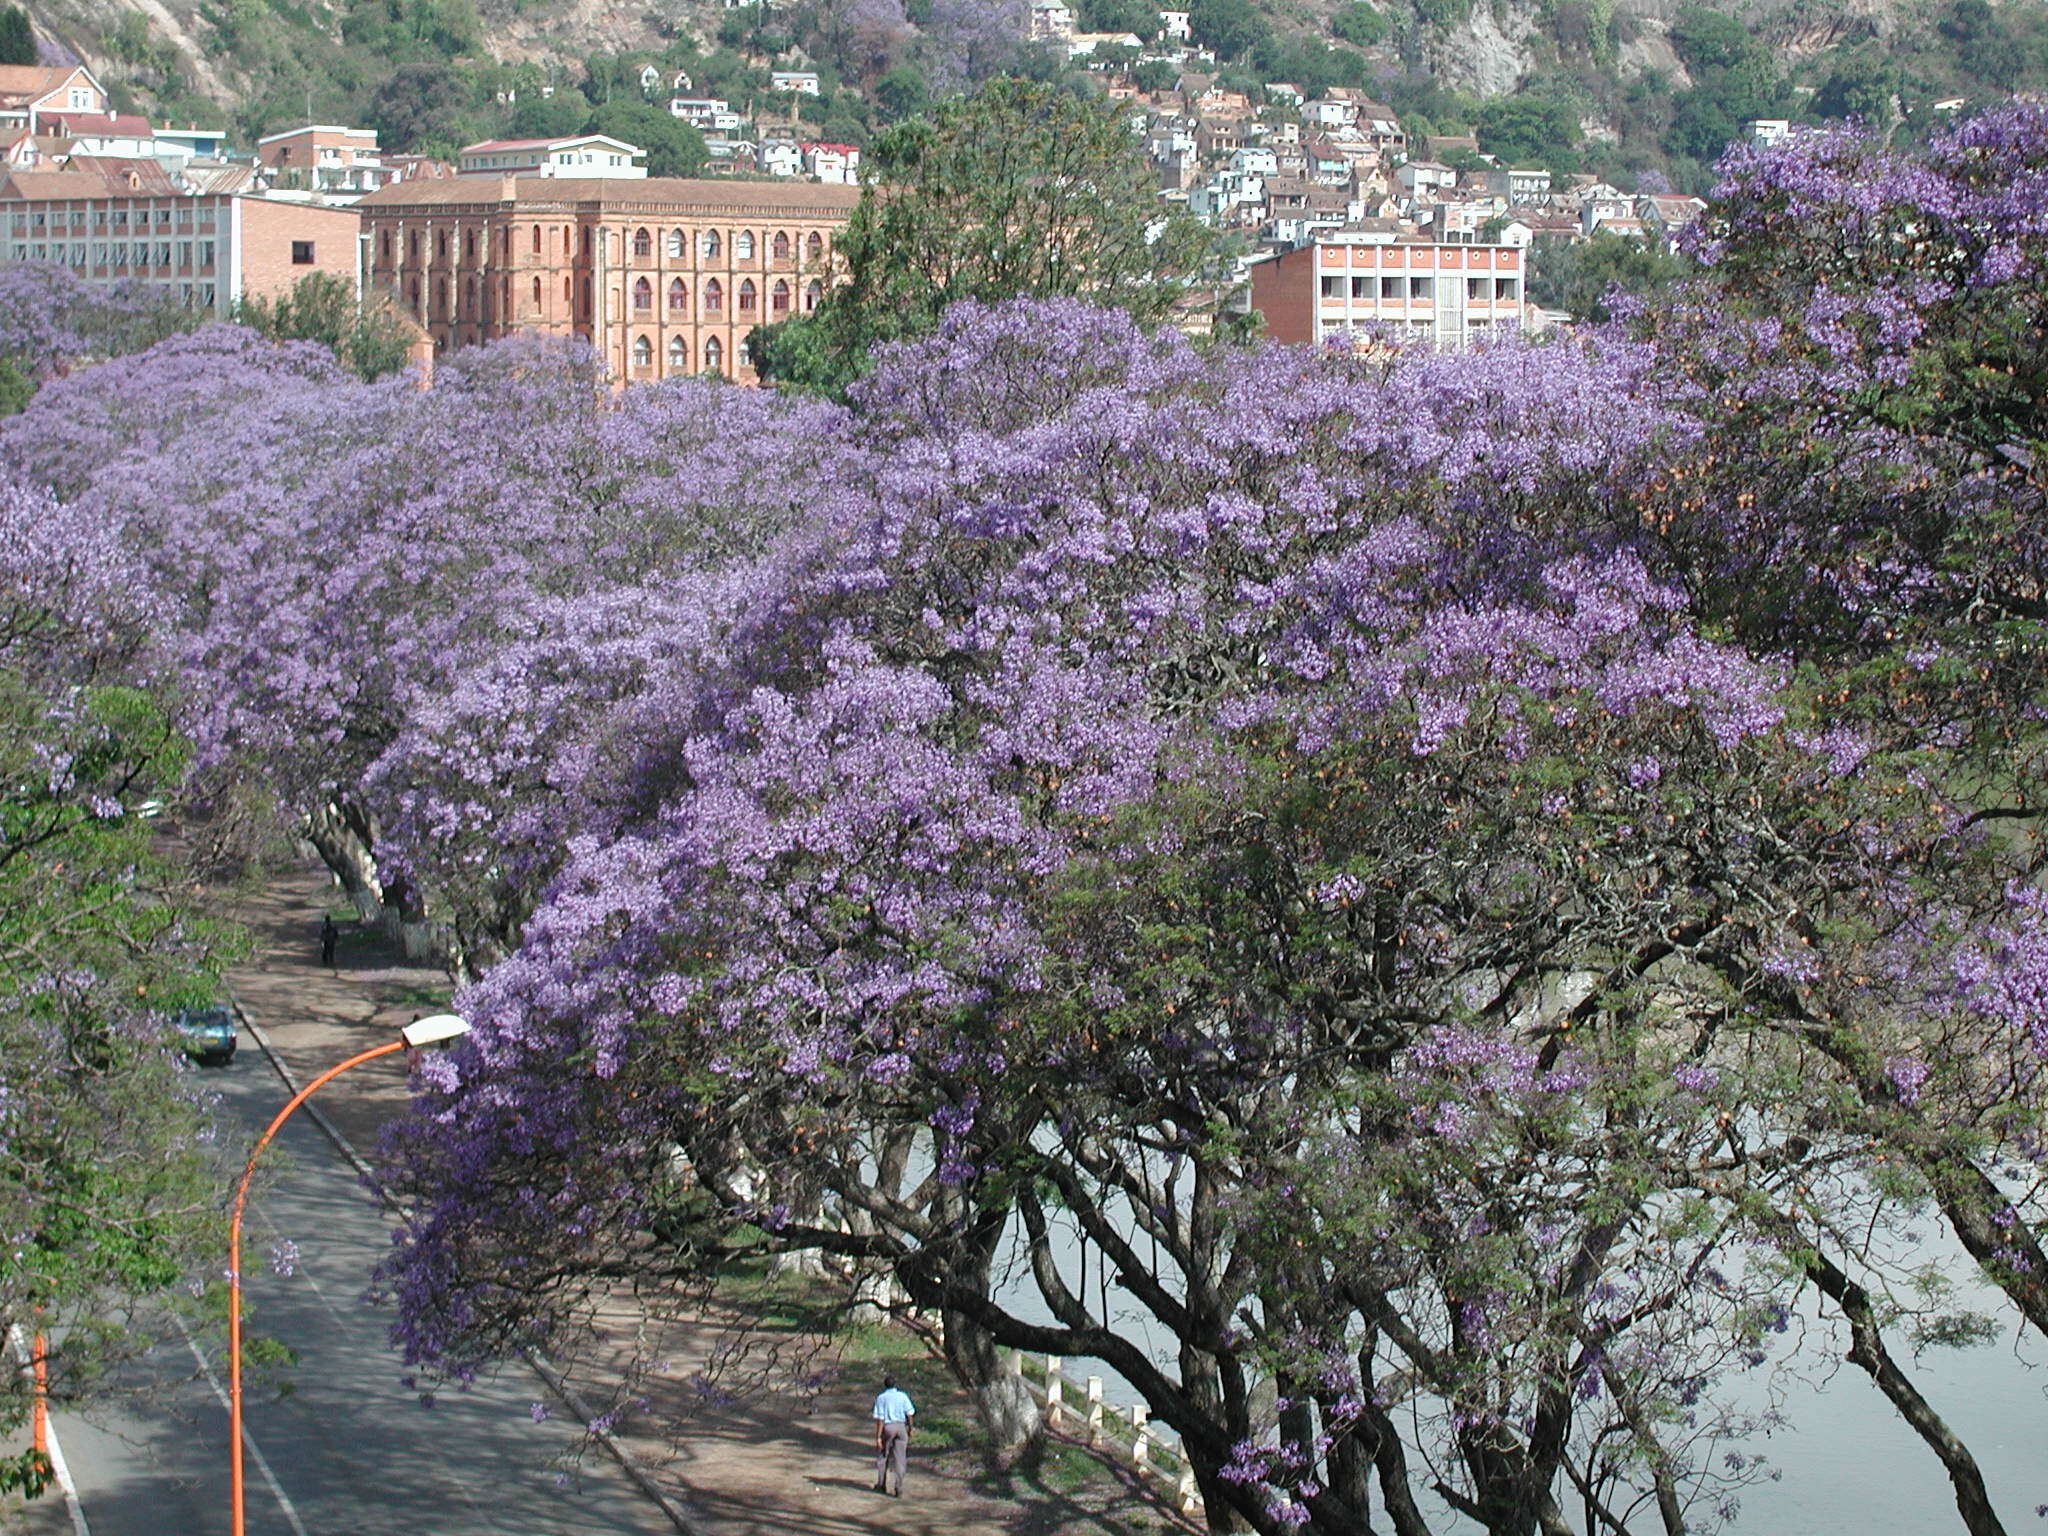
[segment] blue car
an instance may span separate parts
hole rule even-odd
[[[171,1016],[184,1051],[201,1064],[224,1065],[232,1061],[239,1041],[233,1016],[225,1006],[213,1005],[204,1007],[180,1009]]]

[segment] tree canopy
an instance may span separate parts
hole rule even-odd
[[[680,381],[609,392],[588,349],[522,340],[448,359],[432,391],[350,378],[326,354],[219,327],[53,381],[0,432],[0,459],[82,520],[81,548],[131,551],[166,632],[201,764],[264,784],[351,871],[451,937],[474,1034],[418,1070],[418,1106],[386,1151],[411,1215],[382,1272],[409,1362],[458,1377],[577,1325],[621,1277],[654,1284],[739,1255],[820,1249],[942,1319],[945,1353],[1004,1447],[1034,1432],[1001,1346],[1107,1361],[1181,1438],[1213,1529],[1282,1533],[1680,1531],[1740,1494],[1774,1372],[1833,1359],[1866,1375],[1938,1467],[1972,1536],[2006,1529],[1971,1446],[1922,1390],[1919,1351],[2048,1334],[2048,1036],[2043,1020],[2048,455],[2048,111],[2016,103],[1906,149],[1846,130],[1736,150],[1695,241],[1699,273],[1609,326],[1461,352],[1205,349],[1073,296],[961,302],[882,353],[841,405]]]
[[[867,366],[875,346],[931,329],[948,306],[965,299],[986,302],[1021,296],[1078,295],[1152,323],[1170,313],[1213,259],[1214,236],[1184,213],[1161,207],[1150,171],[1119,107],[1027,81],[1003,80],[884,132],[867,152],[864,195],[837,247],[843,279],[813,314],[755,331],[749,347],[763,376],[829,391],[841,389]]]

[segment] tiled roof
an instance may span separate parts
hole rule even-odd
[[[783,181],[749,182],[671,178],[470,177],[395,182],[370,194],[354,205],[362,210],[469,205],[499,205],[511,201],[725,212],[824,211],[849,214],[860,198],[859,188]]]

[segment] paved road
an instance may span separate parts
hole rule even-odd
[[[284,1397],[250,1395],[246,1411],[249,1536],[607,1536],[620,1533],[672,1533],[674,1527],[599,1451],[568,1488],[559,1485],[552,1461],[576,1440],[577,1427],[556,1402],[547,1423],[535,1425],[530,1405],[548,1395],[522,1366],[462,1393],[443,1393],[429,1410],[401,1383],[399,1358],[386,1346],[387,1313],[362,1302],[368,1269],[388,1244],[386,1219],[303,1112],[280,1136],[285,1162],[254,1206],[245,1233],[245,1290],[253,1306],[249,1331],[288,1342],[300,1357]],[[118,1413],[57,1420],[59,1436],[94,1536],[222,1536],[228,1531],[226,1400],[197,1375],[191,1347],[174,1339],[137,1376],[167,1385],[159,1396]],[[277,1077],[245,1034],[237,1062],[206,1077],[221,1093],[222,1124],[246,1146],[286,1097]],[[280,1238],[297,1244],[297,1268],[289,1278],[272,1273],[268,1254]]]

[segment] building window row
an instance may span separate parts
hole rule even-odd
[[[822,262],[828,250],[824,236],[815,230],[798,239],[786,231],[777,231],[763,243],[751,230],[740,230],[730,234],[731,258],[738,263],[752,262],[765,243],[772,264],[788,264],[801,252],[807,264]],[[426,259],[443,266],[450,260],[449,230],[434,231],[431,246],[424,231],[415,229],[406,237],[403,252],[408,265],[421,265]],[[537,223],[530,226],[530,254],[566,258],[577,245],[570,226],[548,226]],[[701,262],[718,262],[726,250],[726,238],[716,228],[699,231],[695,244]],[[687,259],[690,241],[687,231],[671,227],[660,238],[667,259],[676,263]],[[652,260],[658,239],[655,231],[641,226],[630,237],[629,248],[634,261]],[[383,266],[392,266],[395,248],[391,229],[379,232],[378,259]],[[473,266],[477,259],[477,231],[463,231],[463,261]],[[587,225],[582,230],[581,251],[586,258],[590,255],[591,231]],[[514,231],[507,225],[504,234],[504,255],[510,259]]]

